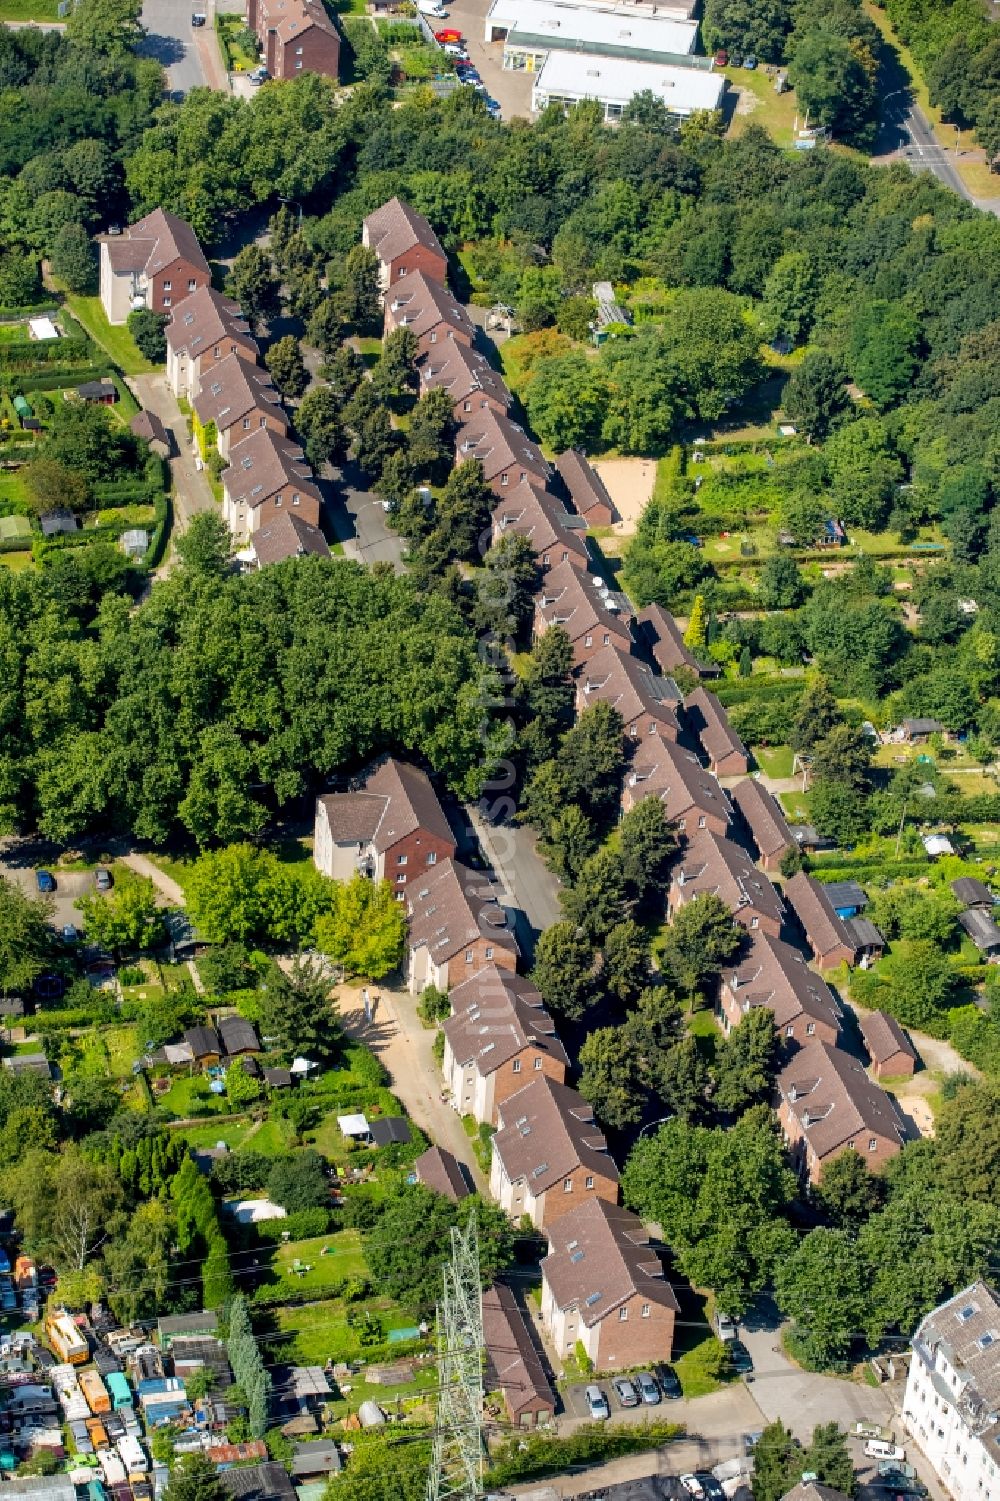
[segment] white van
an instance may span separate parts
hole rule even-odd
[[[443,19],[447,17],[447,12],[441,2],[441,0],[417,0],[417,8],[420,14],[437,19]]]
[[[905,1461],[905,1449],[881,1439],[871,1439],[865,1443],[864,1452],[867,1457],[879,1460]]]

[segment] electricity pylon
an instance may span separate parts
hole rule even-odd
[[[443,1270],[443,1295],[437,1311],[438,1393],[432,1460],[426,1492],[427,1501],[478,1501],[482,1494],[483,1460],[483,1328],[477,1221],[473,1210],[464,1233],[456,1228],[451,1229],[452,1255]]]

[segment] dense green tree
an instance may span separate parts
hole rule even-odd
[[[174,1467],[164,1497],[164,1501],[225,1501],[227,1494],[215,1465],[202,1453],[182,1455]]]
[[[596,997],[594,974],[594,947],[588,938],[570,922],[564,921],[552,925],[541,934],[536,945],[532,978],[549,1009],[573,1019],[580,1019]]]
[[[54,937],[50,922],[55,908],[51,897],[29,897],[7,876],[0,876],[0,993],[9,994],[28,990],[43,971],[53,950]]]
[[[902,477],[902,465],[893,452],[883,422],[876,418],[863,418],[843,425],[831,435],[824,447],[824,456],[830,475],[832,511],[849,527],[856,526],[879,532],[884,526],[897,485]]]
[[[723,965],[737,956],[743,941],[743,935],[734,922],[730,911],[722,899],[712,893],[700,894],[674,912],[665,934],[662,950],[663,967],[681,989],[692,997],[721,971]]]
[[[265,356],[265,363],[278,390],[284,395],[296,399],[305,392],[309,379],[299,341],[289,333],[270,345]]]
[[[402,326],[392,330],[384,339],[379,358],[372,372],[372,383],[379,395],[386,399],[413,391],[417,383],[415,364],[418,348],[417,338],[411,329]]]
[[[516,533],[507,533],[491,546],[485,555],[483,572],[477,576],[473,618],[474,625],[481,634],[491,633],[501,641],[521,642],[529,634],[534,612],[534,595],[538,581],[538,566],[530,540]]]
[[[140,352],[146,359],[155,364],[163,364],[166,358],[166,345],[165,330],[168,320],[166,315],[159,314],[148,308],[139,308],[130,313],[127,321],[129,331]]]
[[[323,1159],[316,1151],[309,1149],[284,1156],[276,1160],[268,1176],[266,1186],[268,1197],[285,1208],[289,1214],[316,1207],[330,1207],[330,1190]]]
[[[232,534],[222,517],[213,512],[201,512],[191,517],[185,529],[175,538],[175,551],[184,571],[191,577],[207,579],[221,579],[229,570],[233,543]]]
[[[449,393],[444,388],[435,388],[426,392],[418,401],[411,412],[407,434],[407,450],[415,471],[437,482],[445,480],[454,458],[452,403]]]
[[[753,1105],[767,1103],[773,1090],[778,1063],[778,1040],[771,1011],[765,1006],[751,1008],[717,1051],[714,1067],[715,1078],[714,1103],[719,1110],[728,1113],[739,1113]]]
[[[69,291],[75,293],[87,293],[93,291],[96,278],[96,259],[92,242],[85,228],[79,223],[70,222],[62,225],[51,240],[49,258],[53,274],[64,282]]]
[[[296,426],[302,437],[307,458],[314,469],[321,472],[325,464],[334,460],[344,447],[344,433],[340,415],[341,403],[334,389],[327,385],[314,385],[302,398],[296,413]]]
[[[406,921],[404,909],[389,882],[373,882],[357,874],[349,883],[336,888],[330,911],[321,915],[315,925],[317,947],[349,973],[371,981],[383,978],[401,965],[405,953]]]
[[[578,1058],[581,1072],[578,1086],[581,1094],[593,1107],[598,1120],[606,1127],[617,1130],[637,1125],[642,1117],[646,1094],[642,1079],[636,1069],[631,1040],[624,1028],[606,1027],[590,1031],[580,1048]]]
[[[142,6],[139,0],[79,0],[70,14],[67,26],[67,37],[80,49],[102,56],[117,58],[135,48],[144,33],[140,20]]]
[[[754,1501],[780,1501],[795,1482],[791,1479],[801,1453],[799,1446],[791,1433],[779,1419],[765,1426],[754,1447],[754,1459],[752,1489]]]
[[[620,856],[613,849],[601,848],[585,860],[572,887],[564,887],[559,894],[560,904],[567,920],[582,931],[596,945],[603,944],[611,930],[626,917],[626,889]]]
[[[377,280],[378,264],[374,253],[363,245],[355,245],[348,253],[334,298],[341,316],[359,333],[366,333],[378,320],[380,306]]]
[[[883,1181],[870,1172],[864,1159],[857,1152],[847,1151],[830,1162],[824,1169],[821,1181],[815,1190],[815,1200],[836,1229],[857,1230],[880,1206],[884,1198]]]
[[[280,284],[267,251],[255,243],[251,243],[238,252],[226,281],[226,293],[240,304],[244,316],[253,330],[259,330],[262,325],[277,316],[280,310]]]
[[[117,1317],[127,1326],[139,1319],[154,1319],[166,1304],[171,1280],[171,1255],[174,1233],[173,1217],[162,1200],[156,1198],[137,1206],[130,1218],[124,1235],[113,1240],[105,1250],[105,1259],[109,1281],[108,1300]]]
[[[802,1239],[789,1256],[775,1271],[776,1295],[781,1309],[794,1320],[793,1335],[796,1354],[812,1366],[823,1367],[832,1361],[847,1359],[853,1341],[864,1331],[867,1312],[867,1290],[866,1277],[856,1243],[846,1231],[820,1228],[812,1231]]]
[[[785,0],[706,0],[703,28],[706,49],[711,52],[722,48],[740,55],[750,53],[756,55],[759,60],[776,63],[782,60],[784,41],[790,25],[790,8]]]
[[[643,799],[623,816],[618,829],[622,869],[630,897],[634,902],[655,904],[662,896],[669,882],[669,864],[676,850],[676,839],[661,802],[656,796]]]
[[[441,1268],[451,1254],[450,1228],[466,1226],[470,1212],[477,1216],[480,1253],[480,1273],[485,1288],[510,1264],[513,1256],[513,1227],[500,1207],[468,1198],[459,1205],[421,1185],[404,1187],[387,1204],[375,1225],[364,1237],[365,1254],[377,1285],[388,1295],[420,1315],[431,1312],[441,1296]]]
[[[261,1021],[264,1032],[277,1040],[278,1047],[288,1060],[300,1055],[320,1064],[328,1064],[339,1058],[343,1045],[343,1035],[338,1015],[335,1010],[330,978],[323,967],[312,960],[299,959],[287,970],[273,964],[267,975],[261,998]]]
[[[628,919],[610,929],[602,946],[602,980],[622,1004],[626,1006],[636,1001],[647,985],[649,977],[649,948],[647,936],[634,920]]]
[[[806,586],[795,560],[786,553],[779,552],[767,557],[761,569],[758,585],[761,601],[765,608],[771,610],[791,610],[801,604],[806,594]]]
[[[163,928],[154,881],[122,866],[117,866],[113,888],[106,893],[92,892],[79,898],[77,904],[82,914],[88,939],[119,958],[123,954],[151,948],[162,938]]]
[[[850,335],[849,358],[854,379],[864,392],[882,409],[895,405],[909,390],[919,362],[920,326],[914,312],[900,304],[875,302],[862,305],[854,317]]]
[[[820,281],[815,263],[807,251],[788,251],[776,261],[767,279],[760,311],[761,321],[765,332],[771,340],[782,339],[797,345],[807,336],[811,328],[820,287]]]
[[[820,441],[825,437],[840,414],[844,412],[849,404],[843,375],[830,355],[821,349],[808,353],[792,372],[785,387],[782,400],[786,415],[816,441]]]

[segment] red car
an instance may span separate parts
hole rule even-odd
[[[458,30],[454,29],[444,29],[434,33],[435,40],[440,44],[461,42],[463,39],[462,33]]]
[[[714,61],[716,66],[723,67],[727,66],[729,60],[727,50],[721,49],[715,54]]]

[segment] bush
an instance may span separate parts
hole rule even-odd
[[[260,1239],[280,1242],[285,1232],[294,1240],[311,1238],[325,1234],[329,1230],[331,1221],[331,1211],[322,1207],[307,1208],[288,1215],[283,1219],[268,1220],[257,1223],[254,1227]]]
[[[549,1437],[538,1433],[524,1433],[512,1438],[501,1446],[486,1477],[487,1486],[497,1487],[546,1476],[657,1448],[683,1437],[685,1430],[684,1425],[660,1421],[627,1427],[613,1428],[598,1424],[583,1425],[568,1438]]]

